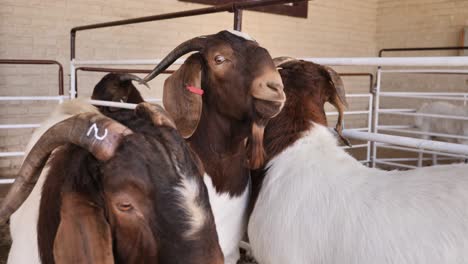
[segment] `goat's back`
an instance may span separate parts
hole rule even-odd
[[[248,232],[254,254],[260,263],[370,263],[465,263],[468,259],[468,165],[451,165],[423,168],[410,171],[383,171],[362,166],[355,160],[335,145],[331,145],[327,136],[321,134],[314,139],[301,139],[272,160],[249,223]]]

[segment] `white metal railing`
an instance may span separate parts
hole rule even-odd
[[[464,69],[401,69],[383,70],[379,68],[377,71],[377,80],[375,93],[376,97],[374,113],[374,132],[378,133],[382,131],[393,133],[406,134],[421,137],[434,137],[452,139],[460,139],[464,140],[468,139],[466,136],[431,132],[432,131],[416,131],[414,126],[391,126],[380,124],[380,115],[394,115],[414,117],[420,116],[431,118],[457,120],[461,122],[468,121],[468,116],[445,115],[417,112],[417,109],[397,108],[380,108],[380,100],[384,97],[392,97],[404,99],[437,100],[455,101],[462,102],[466,105],[468,98],[468,93],[464,93],[456,92],[452,93],[446,92],[406,92],[383,91],[382,86],[382,74],[406,73],[409,74],[468,74],[468,70]],[[464,159],[468,158],[468,154],[454,155],[450,148],[449,143],[439,142],[444,144],[442,148],[437,149],[406,145],[398,147],[391,145],[378,143],[374,145],[372,153],[373,165],[378,164],[394,165],[399,164],[407,168],[411,165],[399,163],[401,160],[388,161],[379,162],[382,160],[378,158],[378,147],[419,153],[416,163],[418,167],[422,166],[424,160],[428,160],[422,156],[426,153],[434,155],[432,158],[433,164],[437,164],[438,159],[437,155],[442,155],[454,159]],[[461,60],[467,60],[468,57],[462,57]],[[414,159],[407,159],[406,162],[416,160]],[[463,147],[467,146],[459,145]]]
[[[423,153],[445,153],[457,157],[461,155],[446,153],[448,151],[452,151],[453,143],[440,142],[436,144],[425,143],[421,146],[416,143],[420,139],[400,137],[405,139],[393,143],[399,146],[379,143],[370,147],[371,142],[386,142],[392,136],[377,134],[380,129],[384,131],[389,128],[379,124],[379,115],[386,114],[415,115],[415,109],[408,109],[400,111],[380,109],[380,97],[392,97],[409,98],[454,100],[467,102],[468,94],[460,93],[425,93],[393,92],[381,91],[382,74],[393,73],[468,73],[468,70],[436,69],[408,69],[386,70],[381,69],[382,66],[427,67],[439,66],[444,67],[451,67],[468,66],[468,57],[396,57],[374,58],[361,57],[357,58],[303,58],[304,60],[332,66],[378,66],[374,102],[372,95],[364,95],[369,97],[369,110],[351,111],[344,112],[348,115],[368,115],[368,127],[362,129],[344,130],[346,137],[367,141],[367,144],[359,144],[354,147],[368,147],[368,160],[372,160],[372,166],[377,163],[398,166],[407,168],[415,166],[398,164],[402,160],[377,159],[377,147],[394,147],[415,150],[414,148],[420,148],[416,151],[420,152],[423,146]],[[152,60],[72,60],[70,64],[70,96],[0,96],[0,101],[22,100],[26,101],[35,100],[48,100],[61,102],[69,98],[74,98],[76,94],[75,79],[76,79],[75,70],[77,66],[96,65],[155,65],[159,63],[160,59]],[[13,128],[17,129],[38,127],[38,124],[1,124],[0,129]],[[130,104],[102,102],[92,102],[100,105],[131,108]],[[19,156],[25,154],[21,152],[10,152],[10,154],[1,152],[0,157]],[[162,102],[156,98],[146,99],[152,102]],[[174,64],[182,64],[185,60],[179,59]],[[446,118],[447,116],[426,115],[439,118]],[[454,119],[466,120],[462,117],[450,117]],[[8,180],[0,180],[0,184],[12,181]],[[326,115],[336,115],[336,112],[330,112]],[[363,96],[351,94],[347,97]],[[451,134],[446,137],[456,137]],[[403,132],[401,131],[389,131],[393,132]],[[413,133],[406,130],[408,134]]]
[[[0,101],[56,101],[61,104],[64,100],[68,99],[68,96],[0,96]],[[37,123],[35,124],[1,124],[0,129],[25,129],[36,128],[41,125]],[[0,152],[0,158],[11,157],[19,157],[24,156],[24,152],[18,151],[9,151],[5,152]],[[7,182],[12,180],[10,179],[6,179]],[[0,183],[1,185],[1,180]]]

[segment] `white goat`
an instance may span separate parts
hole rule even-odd
[[[427,132],[449,134],[468,137],[468,120],[461,120],[449,119],[435,118],[420,116],[416,116],[415,121],[415,125],[423,132]],[[418,109],[417,113],[454,116],[468,117],[468,107],[454,105],[447,102],[439,101],[437,102],[425,103]],[[423,135],[422,138],[427,139],[432,139],[436,138],[443,141],[468,145],[468,139],[454,139],[442,137],[435,137],[427,135]],[[433,164],[437,164],[437,155],[433,154]]]
[[[8,264],[40,263],[37,240],[37,226],[42,186],[46,178],[45,175],[48,169],[46,165],[33,190],[26,200],[16,212],[10,217],[10,230],[12,239],[12,243],[8,259]],[[68,118],[76,114],[88,112],[99,112],[96,108],[80,100],[73,100],[62,104],[57,107],[47,120],[43,122],[39,128],[35,130],[26,148],[26,155],[43,134],[51,127],[55,124]]]
[[[409,171],[386,171],[365,167],[339,147],[334,136],[327,128],[323,105],[327,100],[337,105],[336,98],[340,99],[339,104],[344,104],[343,90],[335,81],[336,74],[327,75],[322,66],[302,61],[290,61],[280,70],[288,99],[281,113],[270,121],[265,131],[265,147],[270,157],[259,193],[248,226],[248,233],[254,257],[262,264],[291,263],[298,264],[319,263],[378,264],[389,263],[409,264],[446,263],[468,263],[468,165],[450,165],[421,168]],[[293,86],[300,83],[300,87]]]
[[[441,118],[433,118],[421,116],[417,116],[415,120],[416,126],[425,132],[443,133],[464,136],[468,137],[468,120],[443,119]],[[417,113],[421,113],[441,115],[455,116],[468,117],[468,107],[464,106],[460,106],[454,105],[447,102],[439,101],[437,102],[425,103],[418,109]],[[468,140],[460,139],[452,139],[452,140],[444,138],[444,141],[463,144],[468,144]],[[424,139],[429,139],[431,136],[425,136]]]

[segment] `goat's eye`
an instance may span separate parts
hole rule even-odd
[[[117,206],[120,211],[125,211],[123,212],[129,211],[134,208],[133,207],[132,204],[128,202],[125,202],[117,204]]]
[[[224,57],[221,55],[217,55],[217,57],[216,55],[214,59],[216,63],[216,64],[220,64],[224,62],[226,60],[225,57]]]

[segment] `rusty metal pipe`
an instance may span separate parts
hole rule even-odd
[[[241,31],[242,29],[242,19],[243,13],[242,9],[236,9],[234,12],[234,30]]]
[[[360,77],[369,77],[369,92],[372,93],[373,87],[373,75],[370,73],[339,73],[340,76]]]
[[[54,64],[58,66],[58,84],[59,88],[58,91],[59,95],[64,95],[63,71],[63,66],[58,61],[52,60],[37,60],[17,59],[0,59],[0,64],[12,64],[33,65],[50,65]]]

